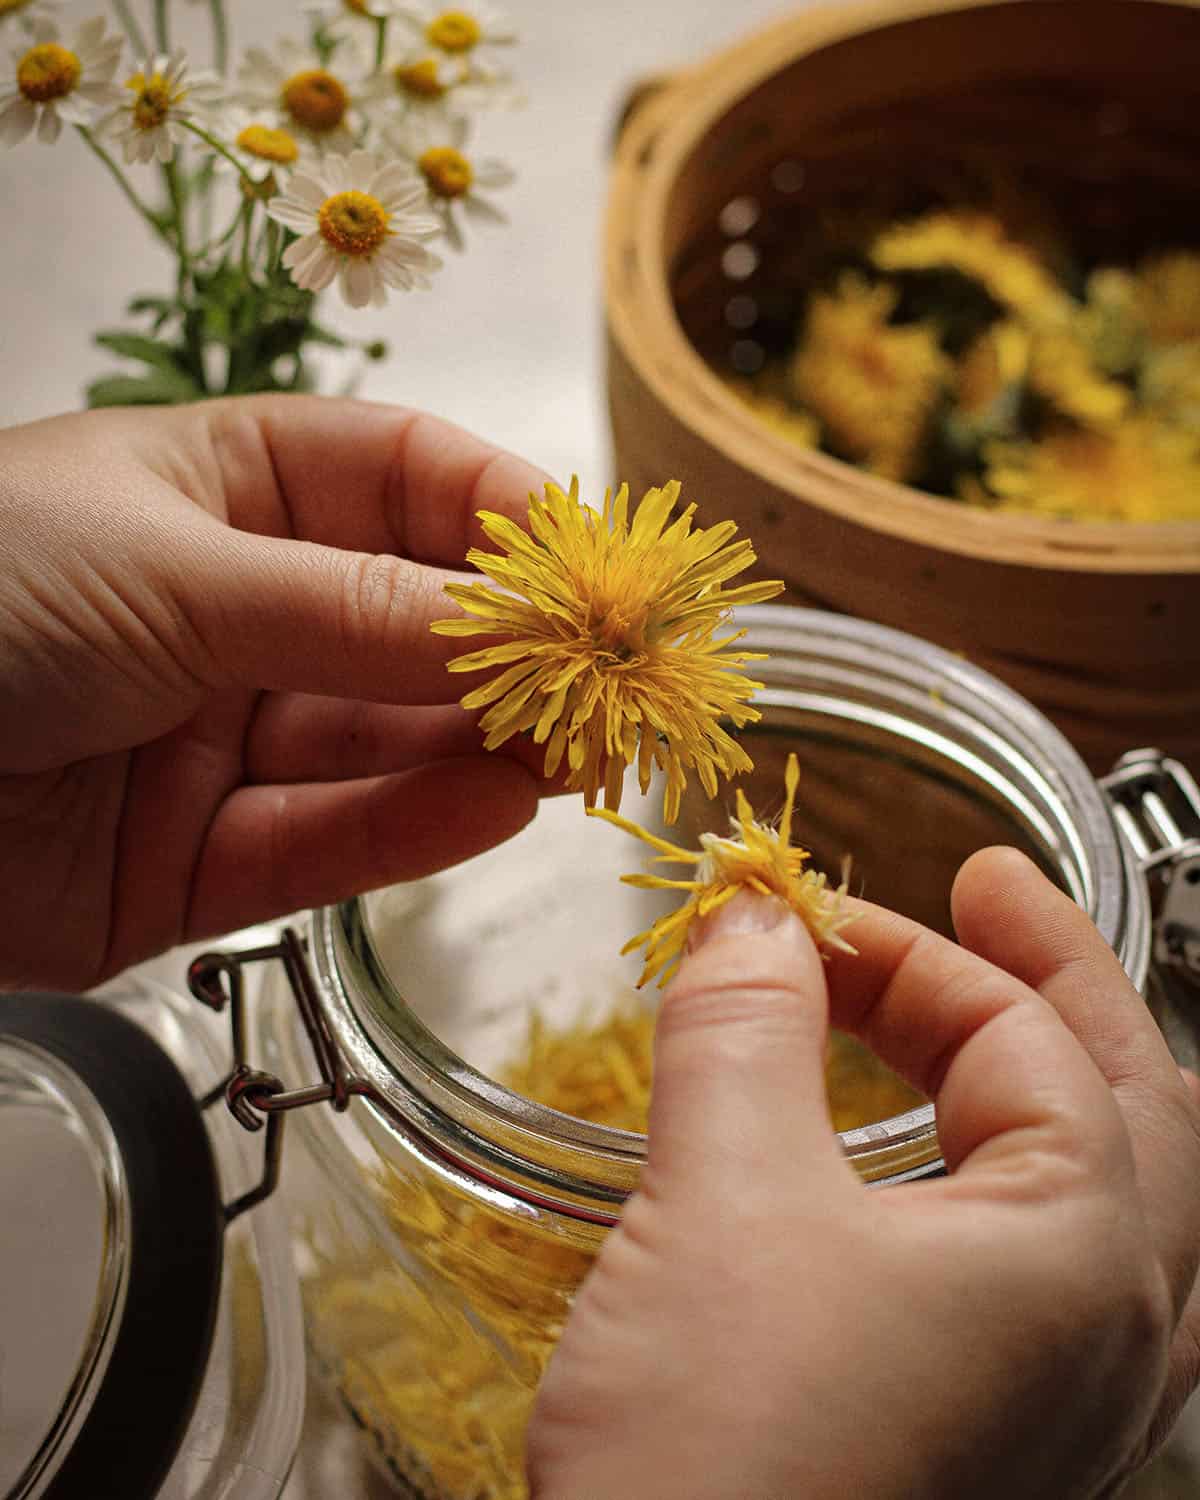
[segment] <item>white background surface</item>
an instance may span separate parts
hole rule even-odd
[[[600,240],[609,140],[622,100],[640,78],[684,64],[791,7],[760,0],[510,0],[523,40],[512,56],[529,97],[522,111],[486,116],[478,141],[515,165],[519,181],[501,198],[513,222],[472,235],[467,255],[449,259],[432,292],[393,298],[386,309],[351,313],[326,294],[323,320],[359,339],[384,338],[393,346],[389,363],[371,367],[361,393],[376,399],[426,406],[522,454],[564,480],[576,471],[590,494],[612,482],[601,372]],[[166,290],[171,266],[83,145],[69,134],[54,149],[31,143],[0,153],[0,426],[78,407],[85,381],[114,367],[113,358],[89,345],[92,330],[124,325],[124,304],[133,294]],[[386,1493],[359,1462],[356,1436],[315,1404],[309,1438],[286,1500],[362,1500]],[[301,0],[230,0],[235,48],[301,30]],[[1200,1480],[1163,1469],[1140,1484],[1138,1497],[1200,1496]],[[154,967],[169,982],[178,982],[182,972],[169,957]],[[83,16],[103,7],[68,0],[67,15]],[[173,3],[199,32],[203,10]],[[11,25],[0,36],[0,58],[5,60],[15,39]]]

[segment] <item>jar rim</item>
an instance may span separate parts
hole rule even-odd
[[[1067,889],[1091,917],[1140,989],[1145,980],[1151,942],[1148,897],[1134,857],[1097,783],[1069,742],[1033,705],[982,668],[914,636],[864,620],[786,604],[749,606],[734,612],[745,648],[769,653],[755,668],[763,686],[754,700],[758,708],[801,709],[896,738],[915,754],[953,766],[1005,807],[1051,857]],[[350,1061],[426,1139],[434,1139],[469,1176],[571,1216],[613,1222],[645,1159],[646,1136],[569,1116],[511,1091],[452,1051],[421,1021],[390,978],[375,942],[363,897],[313,913],[313,956],[338,1038]],[[925,1104],[904,1114],[839,1134],[843,1150],[865,1181],[891,1181],[940,1169],[932,1104]]]

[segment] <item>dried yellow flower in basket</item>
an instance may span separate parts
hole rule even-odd
[[[690,923],[719,909],[743,888],[783,900],[804,922],[818,944],[852,953],[857,951],[839,934],[854,918],[844,907],[845,879],[840,887],[831,889],[824,874],[806,867],[810,852],[791,843],[791,827],[799,772],[796,754],[789,754],[785,774],[786,797],[778,829],[759,823],[743,791],[739,787],[733,837],[702,833],[700,852],[686,850],[645,830],[608,810],[591,810],[591,814],[605,819],[660,851],[656,863],[679,863],[697,866],[694,880],[673,879],[651,874],[624,875],[622,881],[639,888],[680,890],[690,893],[683,905],[628,942],[622,952],[646,948],[645,966],[638,988],[660,975],[660,987],[670,979],[682,958]]]
[[[496,635],[507,639],[451,661],[450,671],[503,670],[462,699],[464,708],[487,708],[481,720],[488,750],[527,730],[546,748],[545,773],[552,777],[565,760],[569,789],[582,789],[589,808],[603,786],[607,807],[618,808],[625,769],[636,762],[644,792],[655,766],[665,772],[665,818],[674,822],[689,770],[714,797],[720,774],[730,778],[753,767],[745,752],[719,721],[726,719],[737,729],[760,718],[748,702],[758,685],[739,670],[761,654],[729,650],[743,632],[716,637],[732,606],[767,600],[783,590],[777,581],[724,586],[756,560],[749,540],[734,541],[735,523],[693,529],[694,504],[671,520],[680,487],[676,481],[647,492],[631,517],[627,485],[606,495],[601,513],[582,503],[574,480],[568,492],[548,483],[543,500],[530,496],[529,533],[501,515],[481,511],[484,532],[504,553],[471,550],[467,560],[501,588],[480,583],[447,585],[447,592],[467,611],[467,617],[434,622],[433,631],[447,636]]]

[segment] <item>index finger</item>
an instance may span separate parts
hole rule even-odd
[[[1053,1008],[1029,986],[997,966],[902,916],[862,901],[854,901],[855,921],[846,931],[858,954],[831,953],[827,969],[833,1024],[860,1036],[881,1058],[936,1101],[939,1141],[949,1168],[983,1187],[992,1171],[1008,1182],[1014,1160],[1034,1156],[1042,1166],[1058,1164],[1065,1180],[1077,1181],[1094,1170],[1113,1182],[1133,1181],[1133,1164],[1121,1116],[1103,1076]]]
[[[462,567],[468,549],[486,542],[476,515],[481,510],[496,511],[523,525],[531,492],[540,496],[548,476],[542,470],[451,423],[421,411],[354,400],[301,395],[268,395],[179,409],[178,421],[201,425],[213,462],[197,476],[234,527],[268,536],[289,537],[354,551],[390,554],[451,567]]]
[[[961,942],[977,954],[1001,965],[1044,997],[1077,1036],[1111,1086],[1126,1119],[1151,1236],[1164,1262],[1178,1313],[1190,1296],[1200,1259],[1200,1139],[1196,1104],[1148,1007],[1125,974],[1117,958],[1076,903],[1050,883],[1026,857],[1014,849],[990,849],[976,854],[961,870],[953,892],[954,923]]]

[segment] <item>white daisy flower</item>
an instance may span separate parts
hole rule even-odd
[[[518,36],[506,13],[484,0],[448,7],[436,0],[396,0],[396,14],[420,43],[450,61],[458,63],[477,76],[495,75],[503,71],[494,58],[493,48],[513,44]]]
[[[227,119],[220,138],[231,154],[257,183],[262,184],[273,178],[278,182],[290,171],[316,165],[316,154],[306,142],[283,127],[266,121],[249,111],[235,111]],[[234,171],[232,165],[225,157],[216,156],[215,170],[224,174]]]
[[[468,64],[448,57],[419,40],[415,41],[406,29],[390,36],[382,66],[371,74],[363,90],[364,99],[387,106],[397,120],[424,120],[437,129],[444,129],[452,118],[502,102],[509,75],[472,73]]]
[[[439,219],[429,211],[422,183],[407,164],[379,158],[369,151],[357,150],[346,157],[328,155],[307,172],[294,172],[282,192],[267,203],[267,215],[302,237],[287,247],[282,259],[299,288],[322,292],[337,277],[344,300],[352,307],[385,304],[389,287],[407,290],[429,286],[429,275],[443,263],[420,242],[434,237],[442,227]]]
[[[387,143],[403,161],[409,162],[424,181],[431,207],[441,220],[446,237],[455,249],[464,249],[464,241],[457,215],[458,207],[469,217],[494,222],[506,222],[506,216],[478,190],[492,190],[509,186],[516,179],[513,170],[499,158],[477,156],[464,150],[470,128],[467,120],[460,117],[449,120],[442,128],[429,120],[413,121],[385,137]]]
[[[345,153],[353,149],[360,122],[355,109],[358,83],[322,65],[314,50],[289,39],[278,41],[274,55],[263,48],[250,48],[238,72],[239,100],[244,106],[258,113],[269,113],[274,122],[323,151]]]
[[[121,38],[105,35],[106,23],[102,16],[86,21],[79,27],[70,49],[60,43],[54,22],[41,15],[32,24],[27,44],[13,53],[12,81],[0,83],[0,143],[11,145],[20,142],[36,130],[40,141],[52,143],[58,139],[64,122],[79,125],[90,124],[96,112],[114,104],[121,92],[112,81],[120,59]]]
[[[104,133],[112,136],[121,144],[125,163],[173,160],[176,147],[184,143],[189,135],[184,122],[190,121],[211,130],[223,99],[222,81],[207,72],[192,73],[183,52],[149,58],[141,69],[125,80],[123,100],[103,124]]]

